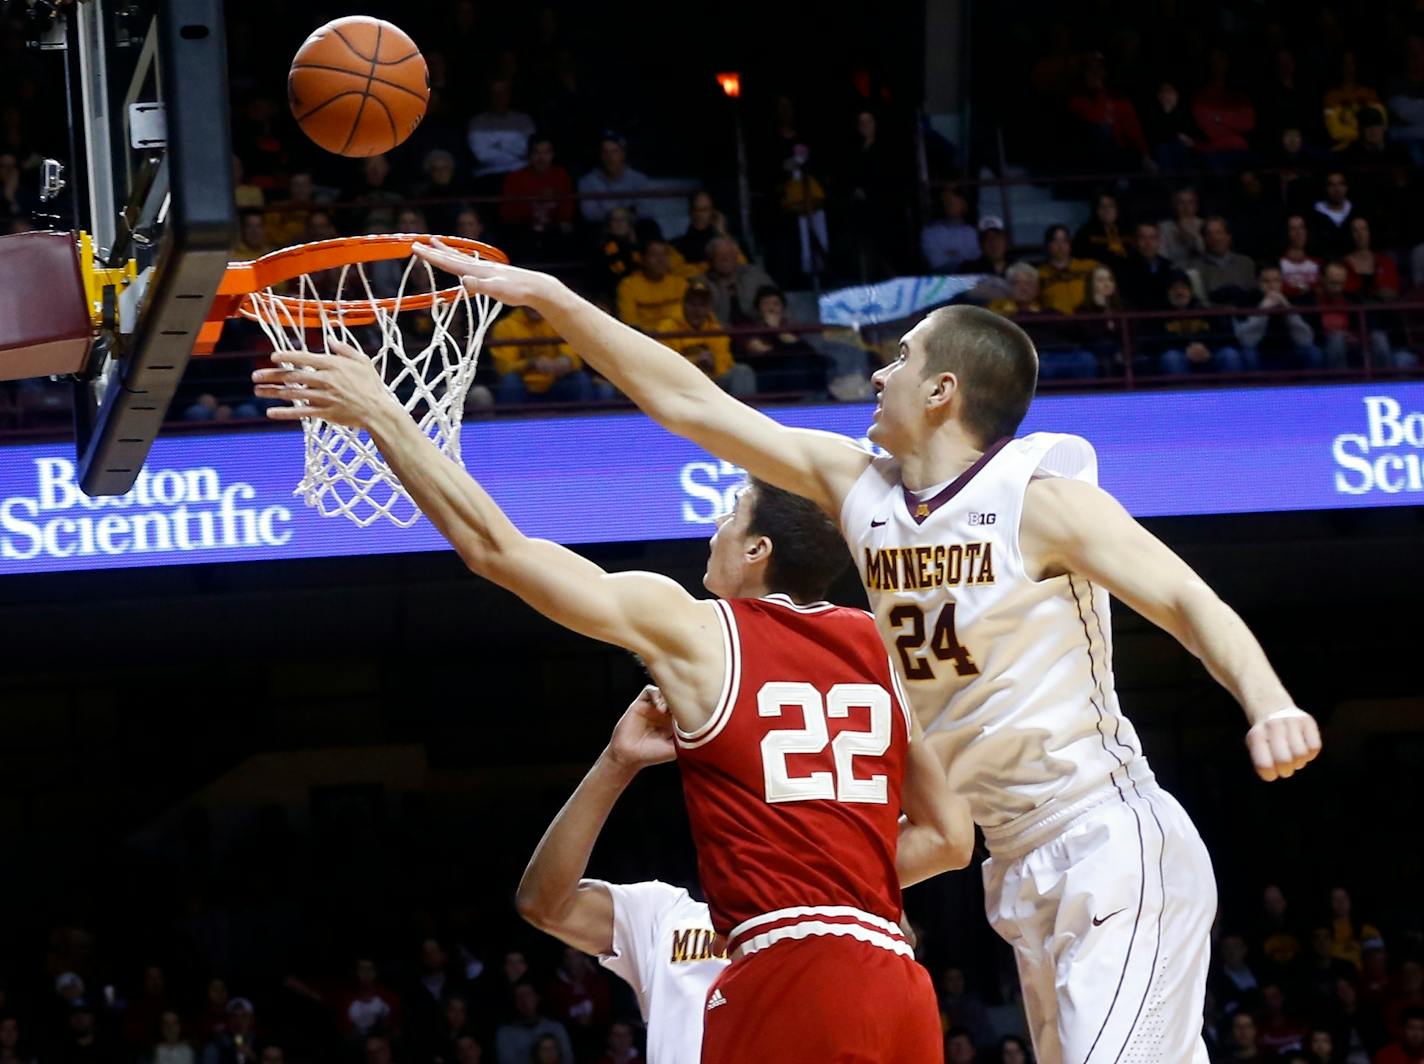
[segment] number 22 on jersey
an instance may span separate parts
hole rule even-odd
[[[882,757],[891,744],[892,706],[890,694],[879,685],[851,683],[834,685],[824,697],[811,683],[786,681],[765,683],[756,696],[761,717],[782,717],[784,707],[799,707],[803,715],[803,727],[771,730],[763,739],[761,749],[767,803],[822,800],[881,805],[888,803],[887,777],[881,773],[857,779],[854,764],[855,757]],[[815,771],[803,776],[791,776],[787,762],[788,755],[821,753],[829,745],[833,751],[834,771]],[[831,741],[827,719],[847,719],[854,708],[869,709],[869,731],[843,730]]]

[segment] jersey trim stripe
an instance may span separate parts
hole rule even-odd
[[[973,478],[1011,441],[1013,437],[1002,437],[983,453],[976,461],[941,491],[930,499],[921,500],[901,481],[902,496],[908,513],[917,525],[921,524],[938,509],[953,498],[968,485]]]
[[[911,716],[910,701],[904,689],[893,658],[887,658],[889,665],[889,670],[896,699],[900,704],[905,719],[907,740],[913,741],[914,730]]]
[[[849,937],[913,960],[915,951],[902,939],[898,940],[862,925],[853,923],[835,924],[818,921],[807,921],[791,925],[775,928],[763,934],[754,936],[739,944],[730,954],[733,959],[738,959],[766,949],[782,941],[795,940],[824,936]]]
[[[803,917],[814,916],[833,918],[851,918],[880,929],[894,936],[901,936],[902,932],[897,924],[852,906],[800,906],[778,910],[753,917],[734,927],[728,935],[729,941],[734,940],[751,929],[770,923]]]
[[[700,747],[715,738],[725,727],[731,717],[740,686],[741,651],[735,616],[729,604],[721,600],[715,600],[713,604],[716,609],[722,636],[724,656],[724,680],[717,704],[712,714],[703,725],[691,732],[686,732],[674,725],[675,737],[679,745],[689,749]]]
[[[802,605],[796,603],[788,596],[782,593],[778,593],[766,596],[761,600],[789,608],[803,614],[814,614],[824,612],[838,608],[834,604],[827,602],[820,602]]]

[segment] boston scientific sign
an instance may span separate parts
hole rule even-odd
[[[1036,402],[1023,431],[1053,430],[1082,434],[1097,447],[1102,483],[1138,517],[1424,504],[1424,383],[1043,397]],[[446,545],[426,520],[407,530],[381,524],[362,530],[342,519],[323,519],[290,494],[301,475],[302,440],[290,430],[172,436],[159,440],[133,489],[123,497],[91,499],[79,492],[69,444],[0,447],[0,574],[119,567],[442,550]],[[742,481],[742,471],[661,430],[638,413],[470,423],[464,428],[463,449],[469,466],[525,532],[568,544],[705,536]],[[869,405],[801,406],[772,411],[784,423],[862,436],[871,418]]]

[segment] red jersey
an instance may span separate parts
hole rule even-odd
[[[677,732],[678,758],[702,882],[716,930],[727,935],[734,954],[753,938],[801,924],[790,937],[830,934],[894,939],[894,951],[910,955],[896,926],[903,909],[895,864],[902,783],[911,731],[909,714],[873,619],[863,611],[829,605],[797,606],[786,595],[717,602],[727,664],[722,696],[708,721],[694,733]],[[826,926],[846,922],[859,924],[853,931]]]

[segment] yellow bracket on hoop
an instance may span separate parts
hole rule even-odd
[[[120,292],[137,279],[137,261],[131,258],[121,267],[110,268],[97,266],[92,236],[81,230],[78,235],[80,243],[81,270],[94,328],[103,326],[104,293],[106,289],[114,289],[116,302]]]

